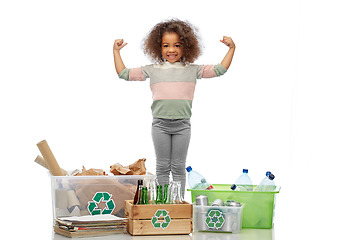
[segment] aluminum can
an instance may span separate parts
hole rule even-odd
[[[239,207],[242,205],[240,203],[235,201],[231,201],[228,205],[230,207]]]
[[[195,201],[196,199],[196,205],[207,206],[208,206],[208,197],[205,195],[197,195]]]
[[[225,206],[232,207],[239,207],[242,205],[240,203],[235,201],[236,200],[227,199],[225,202]]]
[[[224,206],[224,204],[223,200],[219,199],[215,199],[211,205],[212,206]]]

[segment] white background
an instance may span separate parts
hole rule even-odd
[[[335,219],[344,214],[338,197],[342,190],[341,165],[344,155],[343,69],[344,39],[342,32],[343,19],[339,1],[93,1],[2,1],[0,5],[1,36],[0,41],[0,102],[1,216],[11,219],[0,230],[16,232],[21,236],[36,236],[38,240],[50,238],[52,221],[50,187],[47,171],[33,162],[39,152],[36,143],[46,139],[61,167],[70,170],[83,167],[108,169],[114,163],[129,164],[145,156],[148,171],[155,173],[155,155],[150,133],[152,119],[150,110],[151,98],[149,82],[126,82],[118,78],[113,63],[112,45],[115,39],[122,38],[129,43],[121,52],[125,65],[130,68],[150,64],[140,48],[142,38],[157,22],[170,17],[188,20],[199,28],[206,49],[196,64],[219,64],[229,48],[218,41],[225,35],[232,37],[237,46],[232,64],[228,72],[220,78],[198,80],[193,106],[192,134],[187,163],[213,183],[233,183],[244,168],[248,168],[253,184],[259,183],[267,169],[276,175],[275,183],[283,188],[277,197],[275,227],[275,239],[306,236],[326,236],[339,230],[341,220]]]

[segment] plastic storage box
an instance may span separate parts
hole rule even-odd
[[[137,183],[139,179],[143,179],[144,182],[156,178],[156,176],[151,174],[143,175],[113,175],[110,172],[108,176],[51,176],[52,204],[54,219],[61,217],[91,215],[112,214],[120,217],[124,217],[125,205],[125,200],[133,200],[137,187]]]
[[[271,192],[249,191],[234,191],[230,189],[231,184],[213,184],[214,190],[199,190],[187,189],[187,191],[191,191],[192,198],[192,202],[195,202],[196,196],[201,195],[205,195],[208,197],[208,201],[212,202],[216,199],[221,199],[224,201],[231,199],[241,203],[245,203],[245,208],[243,212],[242,227],[245,228],[270,229],[273,225],[273,220],[275,208],[275,198],[276,194],[280,192],[280,187],[276,187],[275,191]]]
[[[193,231],[203,231],[224,232],[228,232],[237,233],[242,229],[243,209],[245,205],[244,203],[239,207],[217,206],[207,206],[193,205]]]

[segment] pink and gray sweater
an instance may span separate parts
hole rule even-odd
[[[192,102],[194,97],[194,93],[197,79],[206,78],[210,78],[220,76],[226,73],[227,69],[220,64],[216,65],[185,65],[179,62],[173,63],[166,62],[160,65],[149,65],[138,68],[124,69],[118,76],[123,79],[130,81],[143,81],[150,77],[150,86],[152,93],[153,102],[151,107],[153,116],[155,118],[178,119],[183,119],[191,117]]]

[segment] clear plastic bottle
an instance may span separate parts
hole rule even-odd
[[[252,186],[252,182],[249,176],[248,175],[248,169],[243,169],[243,174],[240,176],[239,177],[235,182],[235,183],[237,187],[240,186],[244,188],[248,191],[252,191],[253,190]]]
[[[236,184],[232,184],[230,188],[234,191],[247,191],[245,187],[244,189],[244,187],[239,185],[238,187]]]
[[[189,165],[186,169],[188,173],[188,183],[190,188],[193,189],[204,189],[209,190],[213,189],[213,186],[207,182],[205,178],[200,174],[192,169]]]
[[[267,172],[266,175],[267,175],[254,190],[255,191],[264,191],[271,192],[275,190],[275,184],[274,180],[275,176],[269,172]]]

